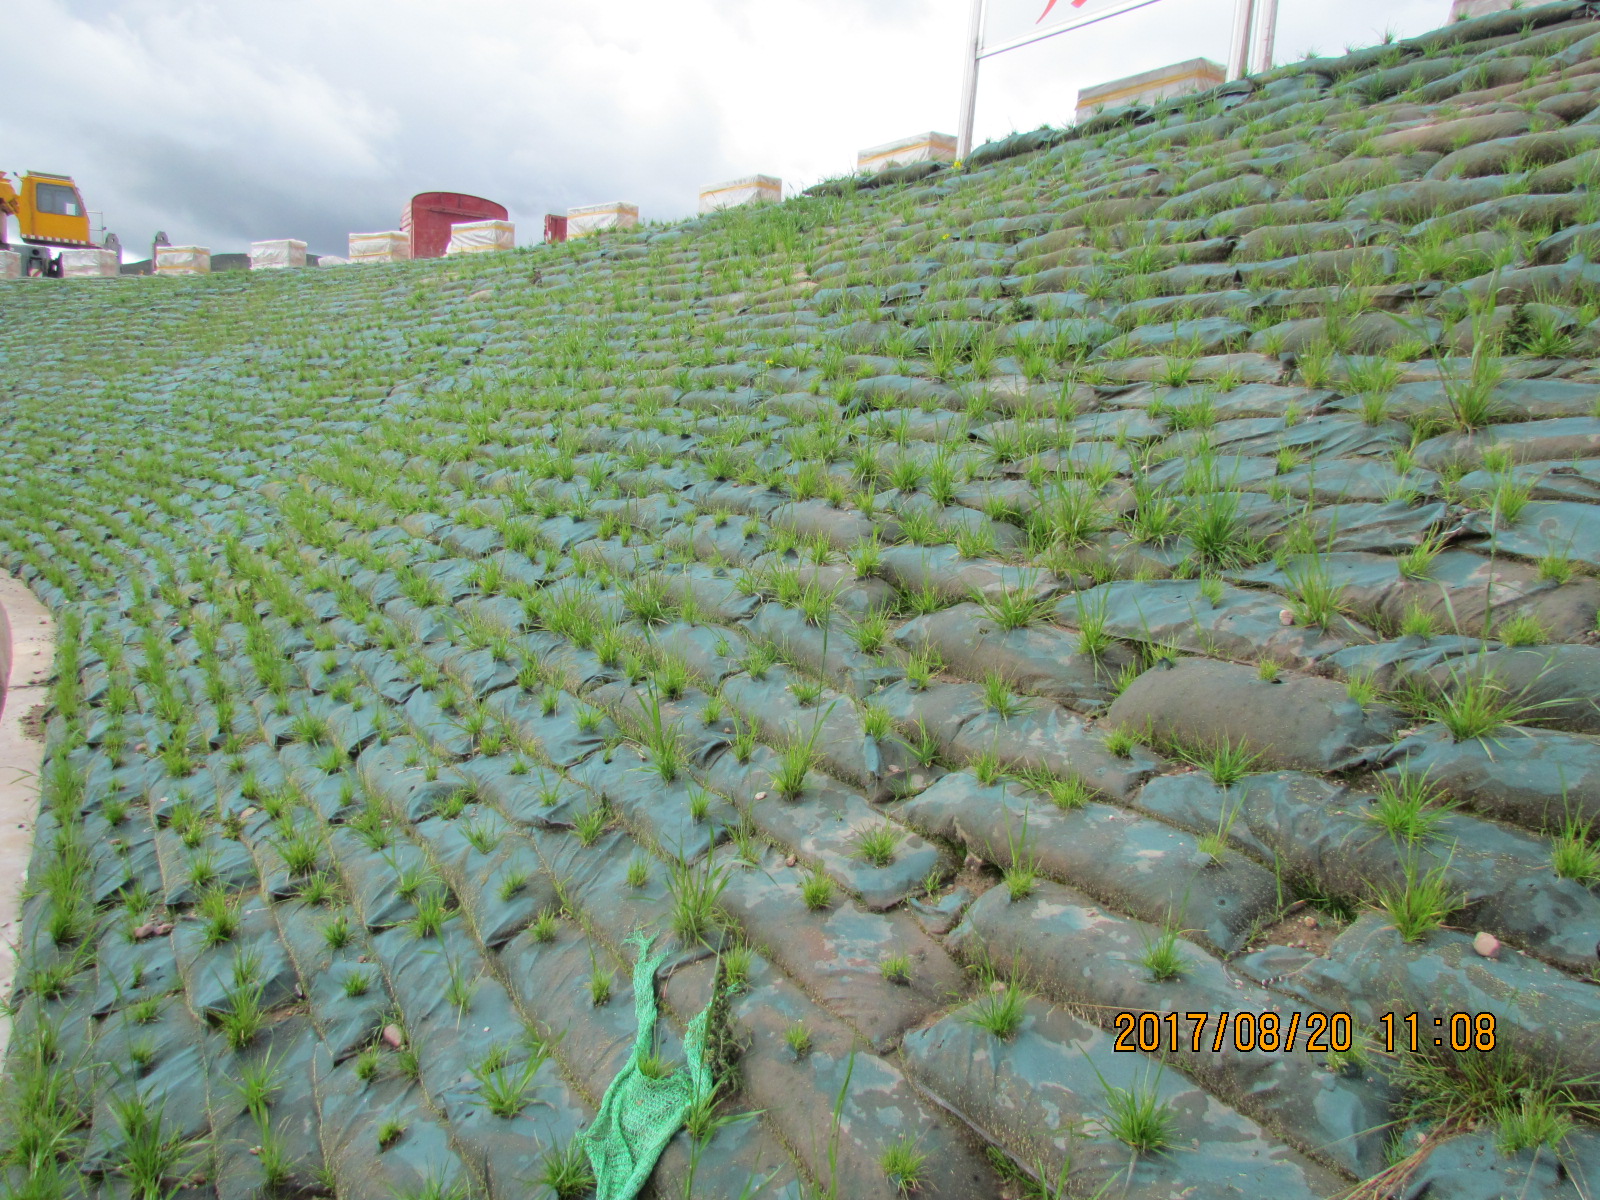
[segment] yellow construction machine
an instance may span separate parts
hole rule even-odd
[[[61,272],[60,255],[50,255],[48,248],[74,249],[96,247],[91,230],[90,215],[75,183],[69,176],[33,171],[21,173],[20,183],[14,185],[4,172],[0,172],[0,249],[15,249],[21,253],[23,274],[59,276]],[[10,248],[7,243],[7,217],[16,217],[22,245]],[[107,247],[115,247],[115,234],[106,238]]]

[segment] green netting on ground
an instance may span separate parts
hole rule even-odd
[[[663,1151],[694,1105],[712,1093],[713,1079],[704,1061],[707,1022],[712,1008],[710,1004],[690,1022],[684,1041],[686,1065],[663,1078],[653,1078],[642,1071],[640,1063],[653,1053],[657,1008],[653,975],[668,953],[649,954],[652,936],[641,932],[628,940],[640,950],[633,976],[637,1030],[631,1055],[605,1092],[598,1115],[581,1138],[594,1172],[596,1200],[630,1200],[643,1188]]]

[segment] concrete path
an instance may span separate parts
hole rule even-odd
[[[47,700],[56,631],[50,614],[22,582],[0,571],[0,604],[9,622],[12,639],[12,658],[4,709],[0,716],[0,999],[9,999],[16,968],[21,897],[30,857],[39,800],[39,775],[44,748],[40,718]],[[3,1054],[10,1034],[10,1016],[0,1007],[0,1058]]]

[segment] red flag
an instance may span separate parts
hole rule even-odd
[[[1055,6],[1058,0],[1048,0],[1045,10],[1036,21],[1037,24],[1043,21],[1050,13]],[[1072,6],[1081,8],[1088,0],[1070,0]]]

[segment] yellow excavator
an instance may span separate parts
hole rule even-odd
[[[61,276],[61,257],[48,252],[51,247],[69,249],[96,247],[91,230],[90,215],[72,177],[28,170],[21,174],[19,183],[15,185],[4,172],[0,172],[0,249],[15,249],[21,254],[23,275]],[[17,218],[22,246],[8,247],[6,233],[9,216]],[[113,233],[105,239],[106,248],[119,248]]]

